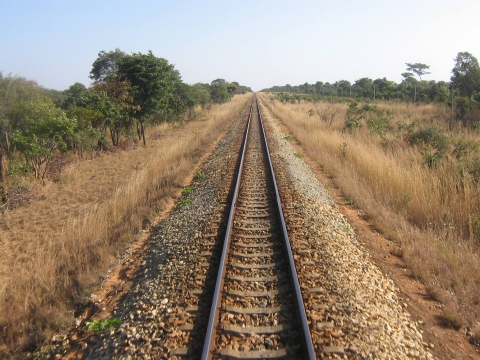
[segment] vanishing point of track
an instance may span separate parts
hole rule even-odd
[[[252,102],[238,173],[227,225],[203,350],[202,359],[225,358],[250,359],[277,358],[295,358],[314,359],[315,357],[304,307],[282,211],[280,200],[258,104],[255,97]],[[254,344],[263,344],[260,348]]]

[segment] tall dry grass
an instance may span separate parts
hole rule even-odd
[[[402,248],[404,257],[416,276],[424,282],[434,298],[445,303],[448,318],[453,326],[467,325],[475,326],[480,319],[480,262],[479,256],[480,234],[480,185],[472,178],[459,171],[459,162],[451,156],[432,168],[427,166],[418,147],[410,145],[396,134],[386,134],[383,138],[364,127],[352,133],[343,130],[348,108],[347,104],[312,103],[282,104],[278,102],[272,107],[266,95],[262,94],[265,106],[286,126],[305,151],[324,171],[332,176],[347,198],[365,211],[376,228],[397,242]],[[392,124],[417,122],[419,128],[438,127],[454,142],[460,139],[476,142],[480,141],[480,132],[467,130],[451,119],[448,110],[434,105],[415,105],[402,103],[376,103],[377,108],[393,111]],[[327,121],[319,115],[333,113],[333,107],[337,113],[333,122]],[[310,108],[315,110],[313,115],[309,115]]]
[[[63,172],[57,182],[35,187],[36,200],[28,206],[3,214],[0,220],[1,230],[0,246],[2,253],[0,264],[0,355],[15,354],[19,351],[37,346],[62,325],[71,321],[74,305],[85,297],[109,266],[114,258],[128,246],[133,237],[155,213],[161,211],[170,198],[175,197],[187,178],[193,175],[195,165],[203,155],[209,151],[246,104],[251,94],[236,96],[229,103],[215,106],[207,112],[202,113],[199,120],[184,124],[166,124],[150,129],[150,140],[147,147],[107,154],[97,159],[75,163]]]

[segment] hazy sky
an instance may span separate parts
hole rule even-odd
[[[406,62],[420,62],[431,66],[431,75],[424,76],[426,80],[449,80],[457,52],[467,51],[480,59],[480,0],[364,0],[242,1],[82,0],[0,0],[0,70],[5,75],[10,73],[35,80],[44,87],[62,90],[77,82],[90,85],[89,73],[99,51],[119,48],[127,53],[152,51],[156,56],[166,58],[180,73],[186,83],[209,82],[217,78],[240,82],[257,90],[275,85],[313,83],[317,81],[330,82],[344,79],[352,82],[362,77],[378,78],[383,77],[400,83]]]

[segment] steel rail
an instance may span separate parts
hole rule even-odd
[[[248,136],[253,110],[253,100],[252,100],[247,127],[245,134],[237,178],[229,216],[222,252],[221,260],[215,288],[209,320],[201,359],[206,360],[210,358],[214,346],[215,338],[215,329],[218,322],[219,312],[221,305],[221,294],[224,282],[226,266],[227,264],[227,255],[229,247],[230,235],[233,225],[233,221],[237,196],[238,196],[243,168],[244,157],[247,145]]]
[[[312,360],[316,358],[309,328],[302,296],[294,261],[284,217],[281,205],[281,202],[276,179],[272,163],[263,121],[258,100],[256,103],[262,131],[263,135],[262,138],[267,150],[267,156],[275,190],[279,216],[281,220],[284,247],[287,254],[287,261],[289,265],[289,272],[294,289],[297,314],[300,320],[303,334],[304,347],[307,353],[307,358]]]
[[[288,271],[291,284],[295,293],[294,300],[296,307],[297,319],[301,328],[303,346],[304,350],[304,358],[311,360],[316,359],[315,354],[307,321],[305,310],[295,267],[283,213],[281,206],[279,193],[271,159],[260,110],[257,98],[255,93],[250,110],[247,127],[245,134],[237,178],[228,221],[217,278],[205,340],[201,360],[207,360],[212,358],[215,345],[215,330],[218,324],[220,309],[221,311],[222,290],[224,285],[225,275],[227,264],[227,256],[230,245],[230,241],[237,198],[238,196],[243,169],[244,159],[253,111],[254,103],[256,103],[256,110],[258,114],[261,127],[262,141],[267,153],[271,179],[272,179],[275,191],[276,201],[282,230],[283,244],[288,264]]]

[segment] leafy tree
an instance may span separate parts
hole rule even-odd
[[[192,96],[195,103],[201,105],[204,109],[209,104],[211,100],[211,96],[209,90],[209,85],[207,84],[195,83],[197,84],[192,85]]]
[[[144,145],[146,145],[145,130],[145,123],[155,112],[160,111],[167,112],[172,94],[175,90],[177,83],[181,81],[178,71],[174,70],[174,66],[165,59],[155,57],[150,50],[148,54],[134,53],[123,58],[118,65],[118,73],[120,81],[129,81],[131,85],[131,92],[133,99],[133,103],[137,108],[135,115],[138,120],[138,127],[139,135],[143,140]]]
[[[451,81],[453,86],[459,89],[460,95],[471,99],[476,92],[480,92],[480,68],[478,60],[474,56],[467,52],[459,52],[454,60],[455,60],[455,65],[452,71]]]
[[[213,83],[210,87],[210,92],[211,98],[214,103],[222,103],[228,101],[229,97],[228,89],[226,84],[224,83]]]
[[[175,88],[170,99],[169,112],[171,115],[177,118],[189,111],[190,116],[192,115],[192,111],[195,105],[195,101],[192,86],[191,86],[180,81],[175,83]]]
[[[213,84],[226,84],[226,83],[225,79],[219,78],[214,80],[210,83]]]
[[[345,80],[341,80],[334,85],[336,85],[337,95],[339,96],[343,96],[347,97],[350,96],[350,92],[351,84],[349,81]]]
[[[66,97],[64,93],[64,91],[60,91],[53,89],[48,89],[44,88],[42,89],[43,95],[44,95],[52,100],[57,107],[62,107],[63,102],[64,102]]]
[[[419,63],[406,63],[407,67],[407,71],[411,71],[416,74],[419,78],[421,80],[422,80],[421,77],[423,75],[430,74],[430,72],[425,71],[427,70],[431,67],[430,66],[425,64]]]
[[[92,88],[92,90],[100,94],[105,93],[107,94],[111,102],[119,111],[118,117],[109,119],[108,125],[110,128],[112,142],[114,146],[118,145],[121,132],[127,132],[132,126],[132,117],[139,108],[139,106],[134,104],[131,85],[129,81],[120,81],[118,77],[110,77],[103,82],[95,84]]]
[[[97,128],[101,128],[104,133],[108,127],[110,131],[113,146],[118,145],[119,137],[119,129],[121,129],[122,113],[122,109],[112,101],[106,92],[102,91],[90,91],[82,97],[81,102],[80,102],[82,106],[92,110],[101,115],[101,120],[99,123],[95,124]]]
[[[444,81],[434,82],[436,81],[429,81],[428,84],[428,88],[426,89],[428,92],[428,100],[439,103],[447,103],[449,100],[450,92],[448,83]]]
[[[0,147],[4,148],[8,152],[10,148],[10,139],[13,132],[15,130],[22,126],[24,116],[24,104],[39,98],[44,98],[43,89],[36,82],[27,80],[21,77],[9,75],[5,77],[0,72],[0,101],[0,124],[1,130],[0,143]]]
[[[44,98],[39,99],[25,104],[25,111],[24,128],[16,130],[13,134],[12,139],[12,143],[16,146],[17,150],[21,151],[30,167],[34,172],[36,178],[44,180],[48,168],[48,164],[55,150],[63,151],[67,150],[67,140],[74,134],[76,126],[76,120],[68,118],[63,111],[55,107],[54,103],[50,99]]]
[[[376,87],[376,98],[379,99],[391,99],[395,97],[396,88],[396,84],[392,81],[387,80],[385,77],[382,79],[380,78],[373,81],[373,83]]]
[[[78,82],[77,82],[72,85],[66,90],[62,93],[65,95],[65,99],[62,103],[62,109],[66,109],[71,106],[76,106],[79,101],[82,97],[87,91],[87,88],[82,84]]]
[[[115,51],[106,52],[102,50],[99,53],[97,58],[92,65],[92,69],[90,73],[90,77],[95,83],[99,83],[104,82],[108,79],[117,76],[117,72],[119,64],[126,54],[118,48],[116,48]]]
[[[322,92],[322,88],[323,90],[324,83],[320,81],[317,81],[315,84],[315,91],[317,94],[321,94]]]
[[[368,78],[362,78],[357,80],[356,80],[354,84],[355,86],[355,94],[361,97],[368,98],[373,98],[373,83],[372,79]]]
[[[403,81],[408,81],[412,79],[414,79],[414,74],[411,72],[405,72],[400,75],[403,77]]]
[[[234,94],[244,94],[248,92],[252,92],[252,89],[249,87],[241,85],[237,82],[231,82],[230,85],[232,85],[236,86],[236,88]]]
[[[76,119],[77,123],[76,131],[72,138],[73,142],[72,147],[74,151],[83,156],[84,152],[92,150],[98,143],[98,141],[103,137],[102,132],[97,125],[103,123],[103,115],[100,113],[92,109],[80,106],[71,106],[66,111],[68,117]]]
[[[227,85],[227,91],[229,95],[229,98],[233,97],[233,96],[235,93],[237,89],[237,86],[232,83],[231,83]]]

